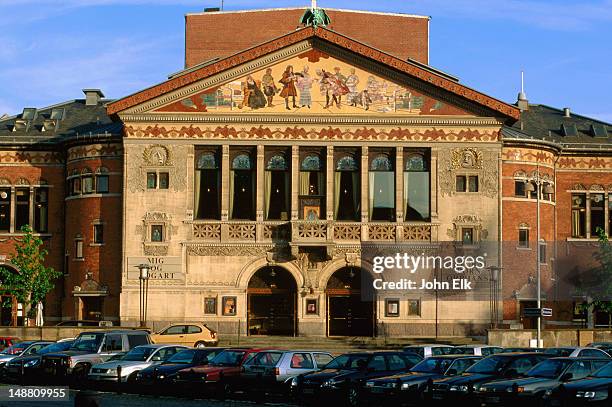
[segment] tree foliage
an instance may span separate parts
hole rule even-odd
[[[594,311],[601,311],[612,315],[612,246],[607,235],[602,228],[597,228],[596,232],[598,236],[599,246],[599,250],[594,256],[595,260],[597,261],[598,265],[590,269],[585,278],[581,279],[579,286],[580,292],[590,300],[581,306],[585,310],[591,309]]]
[[[48,293],[54,288],[54,281],[61,276],[61,272],[56,271],[52,268],[45,265],[45,258],[48,253],[43,247],[43,242],[41,238],[34,235],[30,225],[24,225],[21,230],[25,235],[15,243],[15,253],[8,258],[18,271],[16,272],[5,267],[0,267],[0,284],[5,293],[15,296],[18,302],[23,304],[25,311],[32,309],[32,305],[36,304],[43,301]]]

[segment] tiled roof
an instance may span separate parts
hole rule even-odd
[[[38,109],[32,112],[34,117],[29,119],[21,114],[0,119],[0,145],[11,145],[54,144],[86,137],[106,134],[111,135],[121,135],[122,124],[114,122],[107,116],[105,104],[109,101],[103,101],[95,105],[86,105],[85,99],[77,99]],[[62,115],[61,119],[52,120],[52,112]]]

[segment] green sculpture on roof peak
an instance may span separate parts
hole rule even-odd
[[[312,0],[311,8],[306,10],[300,20],[300,23],[306,26],[312,26],[315,28],[319,26],[323,26],[324,27],[330,24],[331,20],[323,8],[318,8],[316,0]]]

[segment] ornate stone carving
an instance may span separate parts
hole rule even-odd
[[[440,192],[442,196],[454,196],[456,193],[455,179],[457,174],[471,174],[478,175],[479,193],[492,198],[496,197],[498,192],[498,166],[497,153],[494,151],[481,151],[478,149],[470,147],[441,151],[439,155],[439,178]]]
[[[264,256],[268,251],[272,250],[273,247],[269,245],[264,246],[242,245],[230,246],[226,245],[222,246],[190,245],[187,248],[188,255],[201,256]]]
[[[149,256],[167,256],[168,252],[168,245],[149,245],[145,244],[143,248],[144,255]]]
[[[602,185],[598,184],[592,184],[589,189],[592,191],[605,191],[605,189]]]
[[[460,234],[462,227],[468,227],[473,228],[474,233],[473,240],[475,243],[484,240],[488,237],[488,230],[484,229],[482,225],[482,219],[476,215],[470,214],[467,214],[458,216],[453,219],[453,229],[447,229],[447,236],[453,240],[457,241],[461,241],[461,237]]]
[[[88,158],[107,157],[121,157],[123,150],[121,144],[117,143],[110,144],[99,144],[80,146],[73,147],[68,150],[68,161],[72,161],[78,159]]]
[[[263,229],[263,239],[281,240],[285,241],[289,239],[290,235],[290,224],[264,224]]]
[[[580,191],[586,191],[587,189],[585,185],[580,183],[576,183],[578,184],[574,184],[571,189],[573,190]]]
[[[404,229],[403,240],[408,241],[431,241],[431,225],[404,225]]]
[[[230,224],[228,227],[228,235],[230,240],[255,240],[256,234],[256,224]]]
[[[161,169],[169,174],[169,179],[170,187],[175,191],[185,191],[187,184],[187,152],[185,146],[169,146],[157,144],[145,147],[137,146],[130,147],[127,172],[127,187],[130,192],[142,192],[146,190],[146,172]]]
[[[361,240],[361,224],[334,224],[334,240]]]
[[[17,163],[40,164],[59,164],[63,163],[63,158],[61,153],[53,152],[32,152],[10,151],[5,151],[0,154],[0,163]]]
[[[327,225],[324,223],[299,223],[298,226],[297,234],[299,238],[304,239],[326,239],[327,235]]]
[[[483,153],[475,148],[467,147],[467,148],[457,149],[453,150],[452,155],[452,168],[455,169],[463,168],[464,169],[482,169]]]
[[[215,223],[217,224],[193,224],[192,229],[193,238],[198,239],[213,240],[217,240],[217,241],[221,239],[221,224]]]
[[[368,225],[368,239],[373,241],[396,240],[396,229],[395,225],[391,224],[392,225]]]

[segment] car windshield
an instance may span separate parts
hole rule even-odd
[[[448,367],[452,363],[452,359],[443,358],[439,358],[431,357],[433,358],[428,358],[422,361],[413,367],[411,371],[415,372],[424,373],[443,373]]]
[[[154,352],[155,348],[139,346],[129,351],[121,360],[128,361],[146,361],[153,352]]]
[[[326,365],[326,369],[342,369],[355,370],[367,366],[369,355],[354,355],[348,354],[346,355],[342,355],[335,358],[330,363]]]
[[[546,355],[550,355],[562,357],[564,356],[568,356],[572,353],[574,349],[570,348],[548,348],[550,349],[546,349],[543,353]]]
[[[69,349],[76,351],[85,351],[94,353],[98,351],[105,335],[100,333],[101,334],[83,334],[79,335],[75,341]]]
[[[241,363],[244,356],[246,352],[245,351],[229,350],[225,350],[213,358],[210,362],[211,365],[218,366],[239,366]]]
[[[29,343],[20,343],[11,346],[3,350],[0,354],[7,354],[11,355],[18,354],[24,350],[28,345],[29,347]]]
[[[500,372],[508,362],[510,359],[505,357],[497,356],[492,356],[483,359],[473,365],[464,372],[471,373],[492,374]]]
[[[37,352],[38,355],[57,352],[61,352],[69,349],[73,343],[73,341],[63,341],[65,342],[60,342],[51,344],[42,349]]]
[[[542,362],[535,366],[525,373],[525,375],[531,377],[546,378],[551,379],[559,377],[566,368],[573,362],[570,360],[560,360],[550,359]]]
[[[194,349],[189,349],[191,350],[185,350],[178,352],[168,359],[165,363],[166,364],[178,363],[179,364],[187,364],[192,363],[193,360],[196,353]]]
[[[592,377],[603,378],[612,378],[612,362],[606,365],[591,375]]]

